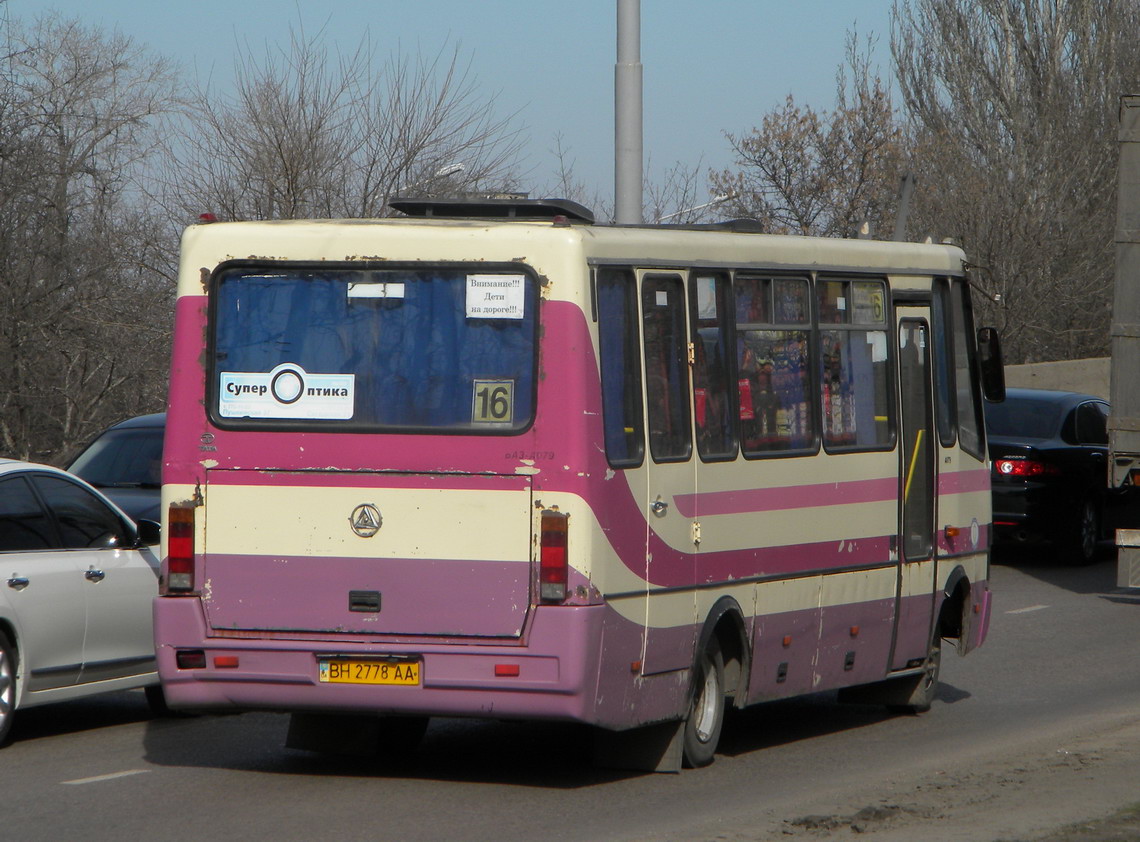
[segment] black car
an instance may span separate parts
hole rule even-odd
[[[1003,403],[985,405],[992,483],[994,537],[997,544],[1047,542],[1057,546],[1065,560],[1088,564],[1096,558],[1098,544],[1104,533],[1105,516],[1109,501],[1107,470],[1109,403],[1093,395],[1062,391],[1010,388]]]
[[[165,412],[135,417],[116,424],[105,430],[67,466],[67,470],[94,486],[111,499],[134,520],[144,519],[160,521],[160,500],[162,453],[165,425]]]

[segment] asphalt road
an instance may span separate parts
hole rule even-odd
[[[931,712],[921,717],[892,716],[872,707],[838,705],[831,693],[756,707],[730,718],[714,766],[673,776],[616,772],[591,767],[588,731],[571,726],[450,720],[434,721],[417,753],[397,764],[324,756],[283,749],[287,719],[276,714],[153,719],[137,691],[19,713],[10,746],[0,751],[0,792],[5,797],[0,839],[159,839],[391,839],[395,840],[674,839],[1010,838],[1077,814],[1100,815],[1140,799],[1140,763],[1104,766],[1100,783],[1065,808],[1064,794],[1089,783],[1096,756],[1110,764],[1111,746],[1140,725],[1140,596],[1115,592],[1113,561],[1082,569],[1036,564],[1029,558],[994,566],[995,611],[987,645],[963,660],[945,651],[940,694]],[[1034,786],[1034,757],[1059,797]],[[1058,745],[1087,746],[1100,738],[1109,748],[1067,751]],[[987,803],[1000,810],[998,820],[983,819]]]

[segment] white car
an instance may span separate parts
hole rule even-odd
[[[153,707],[163,706],[156,671],[152,624],[152,603],[157,591],[159,561],[155,552],[160,528],[152,520],[136,524],[96,489],[67,472],[43,465],[0,459],[0,688],[0,746],[7,740],[15,710],[97,693],[144,687]]]

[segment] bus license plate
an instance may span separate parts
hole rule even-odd
[[[377,685],[399,685],[418,686],[420,682],[420,663],[415,661],[339,660],[319,661],[319,681],[325,683],[335,683]]]

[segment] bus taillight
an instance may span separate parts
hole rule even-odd
[[[185,505],[173,504],[169,507],[167,575],[165,585],[165,592],[185,592],[193,590],[194,582],[194,507]]]
[[[543,601],[554,602],[563,601],[567,595],[568,569],[567,546],[568,526],[568,515],[552,510],[544,510],[541,515],[540,568],[540,596]]]

